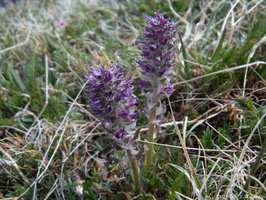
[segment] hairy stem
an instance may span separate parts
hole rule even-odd
[[[147,170],[150,170],[152,166],[151,167],[152,158],[153,146],[152,142],[154,142],[154,133],[155,127],[156,123],[155,125],[156,113],[156,107],[154,106],[151,110],[149,118],[150,123],[149,130],[148,140],[150,143],[148,144],[148,148],[145,159],[145,165]]]
[[[141,191],[141,185],[139,171],[138,165],[136,159],[135,160],[132,154],[131,150],[127,150],[127,153],[130,161],[132,172],[132,176],[134,183],[134,185],[135,195],[139,195]]]

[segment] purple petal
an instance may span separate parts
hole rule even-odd
[[[149,82],[144,80],[137,80],[137,81],[143,88],[147,88],[151,86]]]
[[[144,34],[145,38],[151,39],[155,39],[156,37],[157,36],[151,33],[146,33]]]
[[[152,26],[156,26],[157,25],[156,20],[156,19],[152,17],[147,15],[146,18],[147,22]]]
[[[153,71],[153,67],[150,65],[142,61],[138,61],[137,63],[138,63],[140,68],[141,68],[146,72],[148,73]]]
[[[156,16],[160,23],[160,24],[164,24],[168,22],[167,21],[161,13],[156,13]]]
[[[106,109],[107,114],[108,113],[112,112],[113,108],[111,105],[108,105]]]
[[[130,88],[127,88],[126,93],[127,96],[131,96],[132,95],[134,91]]]
[[[124,129],[125,128],[122,129],[115,134],[118,139],[122,139],[127,133]]]
[[[109,122],[110,121],[105,119],[101,122],[104,128],[109,129],[111,128],[111,123]]]
[[[163,38],[162,40],[161,38],[160,44],[162,45],[166,45],[168,42],[168,38]]]
[[[166,70],[166,68],[162,67],[161,66],[161,70],[160,68],[158,72],[159,77],[161,77],[165,74]]]
[[[99,70],[92,68],[92,71],[90,73],[94,76],[96,77],[101,75],[101,72]]]
[[[169,86],[164,88],[163,89],[162,91],[167,94],[172,94],[174,90],[174,85],[173,84]]]
[[[148,51],[143,51],[143,53],[141,55],[144,57],[149,57],[150,56],[150,52]]]
[[[167,31],[160,29],[156,31],[156,35],[157,34],[161,36]]]
[[[132,98],[128,100],[127,105],[128,107],[132,107],[132,106],[136,105],[137,100],[134,98]]]
[[[150,50],[154,51],[158,49],[158,46],[154,45],[155,44],[150,44],[149,46]]]
[[[119,116],[120,117],[124,119],[127,120],[129,116],[129,109],[128,111],[127,109],[122,111],[118,114]]]
[[[117,103],[118,102],[122,100],[122,98],[121,94],[119,94],[115,96],[114,99]]]
[[[133,120],[137,119],[137,114],[135,113],[131,113],[129,116],[129,118]]]

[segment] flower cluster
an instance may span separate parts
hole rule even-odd
[[[133,94],[133,89],[132,80],[124,70],[124,68],[115,63],[111,63],[110,67],[106,69],[100,66],[96,67],[91,66],[88,70],[88,74],[85,77],[88,83],[87,92],[89,99],[90,107],[90,111],[100,119],[103,126],[106,130],[117,138],[122,140],[114,140],[125,144],[127,141],[127,146],[126,150],[132,167],[132,174],[135,186],[135,195],[141,194],[141,184],[137,160],[135,153],[135,149],[132,142],[136,137],[132,137],[130,128],[135,128],[136,119],[137,117],[135,109],[137,100]],[[174,44],[176,40],[176,24],[164,18],[163,14],[157,13],[155,18],[148,16],[146,18],[148,24],[145,28],[144,35],[144,40],[140,42],[142,50],[142,59],[138,61],[138,65],[142,74],[142,80],[139,80],[140,85],[144,88],[146,104],[143,105],[144,111],[148,117],[150,125],[148,130],[149,134],[148,138],[149,142],[147,152],[145,156],[145,165],[148,170],[152,169],[152,157],[154,136],[157,120],[159,116],[165,114],[165,108],[160,101],[161,94],[170,94],[173,92],[172,77],[174,57]]]
[[[164,18],[163,14],[157,13],[155,18],[148,16],[146,18],[148,24],[145,28],[144,35],[144,39],[140,43],[142,49],[142,53],[141,55],[142,59],[138,61],[138,65],[142,74],[143,79],[139,83],[144,87],[149,89],[153,93],[157,93],[152,96],[155,96],[155,101],[157,101],[158,96],[160,93],[164,93],[171,94],[173,91],[173,87],[171,84],[171,80],[169,76],[172,72],[173,65],[174,59],[174,44],[176,40],[176,35],[177,31],[176,28],[176,24]]]
[[[135,111],[136,99],[133,95],[133,89],[132,82],[131,78],[127,76],[126,72],[124,71],[124,67],[118,66],[118,63],[112,63],[108,70],[105,69],[101,66],[97,68],[92,66],[88,69],[88,74],[84,76],[88,81],[88,92],[91,112],[95,115],[101,120],[103,127],[120,139],[127,135],[128,133],[125,126],[132,124],[135,120],[137,116]]]

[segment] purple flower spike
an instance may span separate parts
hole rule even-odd
[[[158,100],[160,92],[161,91],[171,85],[171,74],[173,70],[174,57],[175,53],[174,49],[174,45],[176,41],[177,31],[176,23],[174,23],[165,18],[162,14],[156,12],[156,17],[146,16],[147,26],[145,26],[144,36],[144,40],[140,41],[141,50],[142,48],[141,60],[137,61],[138,66],[142,74],[143,81],[139,83],[142,87],[144,86],[150,85],[150,92],[153,93],[153,97],[157,97],[152,101],[155,102]],[[169,87],[164,93],[170,94],[171,91]]]
[[[88,69],[88,74],[84,77],[89,81],[87,91],[89,99],[90,107],[91,112],[98,117],[101,121],[104,128],[109,132],[115,136],[120,139],[128,134],[125,129],[126,125],[132,124],[136,118],[135,107],[136,103],[136,99],[133,95],[133,90],[132,81],[129,77],[124,70],[124,67],[118,66],[117,63],[112,63],[108,70],[105,69],[101,66],[97,68],[92,66]]]

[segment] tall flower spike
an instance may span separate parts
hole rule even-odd
[[[172,94],[173,88],[171,85],[171,80],[169,76],[173,70],[172,70],[174,59],[174,44],[176,40],[177,29],[176,28],[176,24],[168,20],[160,13],[156,13],[156,17],[146,16],[147,26],[145,26],[144,36],[144,40],[140,42],[142,50],[142,54],[141,55],[142,59],[138,61],[138,65],[142,74],[143,79],[141,83],[145,83],[146,87],[149,83],[150,88],[150,92],[153,93],[154,101],[158,101],[158,94],[163,93]]]
[[[131,79],[127,75],[123,68],[116,63],[112,63],[108,70],[105,69],[101,66],[97,68],[92,66],[88,69],[88,74],[84,76],[88,81],[88,92],[90,107],[91,112],[99,118],[104,128],[108,130],[112,134],[120,139],[127,135],[126,126],[131,124],[135,122],[136,117],[135,108],[136,103],[136,99],[133,95],[133,88]]]
[[[171,76],[173,71],[174,53],[174,44],[176,40],[176,23],[170,22],[169,20],[165,19],[163,15],[159,13],[156,13],[156,17],[146,16],[147,26],[145,26],[144,36],[144,40],[140,44],[142,49],[141,60],[138,61],[138,65],[142,74],[142,80],[139,81],[139,83],[146,92],[145,96],[146,102],[147,107],[143,107],[149,119],[149,131],[148,140],[149,142],[147,152],[145,158],[145,165],[148,171],[152,169],[152,155],[153,149],[152,142],[154,142],[154,133],[158,114],[165,114],[161,111],[165,109],[161,106],[160,99],[162,94],[171,94],[174,89],[171,83]]]

